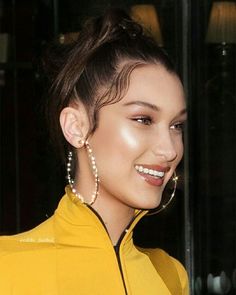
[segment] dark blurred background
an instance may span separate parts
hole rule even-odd
[[[50,41],[54,40],[60,44],[69,43],[79,31],[84,20],[88,17],[100,14],[109,6],[121,7],[133,14],[140,13],[140,19],[147,14],[148,23],[143,22],[154,35],[160,45],[166,49],[175,62],[185,87],[189,114],[189,119],[185,134],[185,156],[178,173],[180,180],[175,200],[168,209],[157,215],[144,218],[135,232],[135,240],[138,245],[152,247],[162,247],[184,263],[189,272],[192,294],[236,294],[236,103],[236,1],[188,0],[167,0],[145,1],[125,0],[121,1],[43,0],[0,0],[0,175],[0,234],[11,234],[30,229],[53,214],[57,204],[63,193],[66,182],[64,169],[55,156],[55,152],[51,146],[44,117],[45,91],[45,78],[41,68],[41,56]],[[216,289],[215,281],[220,279],[220,287]]]

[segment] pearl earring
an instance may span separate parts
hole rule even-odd
[[[77,148],[80,148],[84,146],[85,142],[83,139],[79,139],[81,140],[78,140],[79,147]]]
[[[67,170],[67,176],[68,182],[71,188],[72,192],[81,202],[81,203],[85,203],[89,205],[93,205],[96,200],[98,195],[99,185],[99,181],[98,172],[96,164],[94,154],[93,156],[93,152],[87,140],[86,141],[80,140],[79,144],[82,146],[85,146],[91,165],[93,174],[95,179],[95,189],[90,202],[88,203],[86,203],[83,196],[79,193],[77,191],[74,187],[74,180],[71,176],[71,170],[73,158],[73,154],[72,151],[69,151],[68,155]]]

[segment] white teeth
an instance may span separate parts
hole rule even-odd
[[[163,177],[165,173],[164,172],[151,169],[145,168],[142,166],[140,166],[136,165],[135,168],[136,170],[145,174],[147,174],[158,177]]]

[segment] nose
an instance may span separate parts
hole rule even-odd
[[[167,162],[171,162],[175,160],[177,156],[177,151],[175,141],[173,137],[171,136],[170,131],[165,131],[167,132],[161,132],[157,135],[159,136],[154,138],[156,139],[154,140],[152,150],[155,155],[161,158],[163,158],[163,160]]]

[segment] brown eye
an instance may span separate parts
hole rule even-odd
[[[169,128],[180,132],[183,132],[184,128],[184,122],[179,122],[174,124]]]
[[[152,124],[152,119],[149,117],[145,116],[143,117],[139,117],[132,119],[135,121],[144,125],[147,125],[148,126]]]

